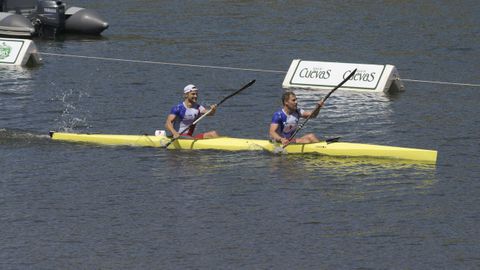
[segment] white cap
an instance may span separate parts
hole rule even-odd
[[[186,86],[185,85],[184,92],[185,94],[190,92],[193,91],[198,91],[198,90],[195,85],[191,84],[190,84]]]

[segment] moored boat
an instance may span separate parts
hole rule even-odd
[[[291,144],[285,147],[285,152],[289,154],[296,154],[311,153],[332,156],[355,157],[367,157],[412,160],[432,163],[436,163],[437,155],[437,151],[433,150],[366,144],[343,142],[334,141],[334,142],[321,141],[317,143],[303,144]],[[204,150],[244,151],[261,150],[271,152],[275,152],[279,145],[268,140],[235,138],[229,137],[221,137],[217,138],[197,140],[180,138],[169,145],[167,149]],[[126,135],[104,134],[84,134],[55,132],[51,131],[50,136],[53,140],[108,145],[148,147],[163,147],[172,139],[163,135],[159,136],[149,135]]]
[[[29,37],[38,36],[50,38],[62,33],[75,33],[91,35],[98,35],[103,31],[108,28],[108,24],[97,11],[78,7],[69,7],[67,10],[65,2],[55,0],[0,0],[0,36],[7,37]]]

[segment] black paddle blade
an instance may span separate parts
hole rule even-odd
[[[336,137],[332,138],[329,138],[324,141],[328,144],[336,142],[338,142],[341,137]]]

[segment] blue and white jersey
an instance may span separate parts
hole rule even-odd
[[[183,101],[175,106],[171,109],[170,113],[176,116],[175,120],[173,124],[174,128],[179,132],[182,131],[189,126],[198,118],[199,118],[200,114],[205,112],[205,107],[198,104],[194,104],[192,108],[187,108]],[[189,130],[185,133],[192,136],[195,126],[191,126]]]
[[[297,109],[296,111],[289,115],[287,115],[283,109],[280,110],[274,113],[271,123],[278,124],[277,133],[281,136],[287,139],[291,137],[297,128],[299,120],[305,111],[301,109]]]

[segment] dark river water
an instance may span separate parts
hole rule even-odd
[[[0,68],[0,269],[480,269],[480,119],[480,15],[478,1],[267,1],[115,1],[71,0],[66,4],[97,9],[111,25],[100,38],[71,36],[54,40],[34,40],[45,62],[40,67],[18,69]],[[200,101],[205,104],[214,103],[255,78],[256,84],[219,106],[216,116],[203,120],[197,129],[204,131],[214,129],[227,136],[266,139],[270,117],[280,106],[281,84],[292,59],[354,63],[395,65],[404,80],[406,92],[387,94],[373,94],[339,91],[332,95],[318,117],[308,123],[304,132],[314,132],[320,137],[341,136],[343,141],[432,149],[439,150],[437,165],[429,165],[385,160],[282,155],[278,156],[260,152],[174,151],[150,148],[112,147],[54,142],[47,137],[49,130],[102,133],[143,134],[162,128],[170,107],[180,102],[184,85],[194,82],[200,89]],[[297,91],[301,107],[312,109],[325,92]]]

